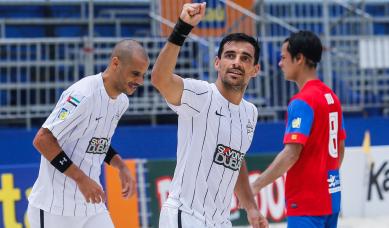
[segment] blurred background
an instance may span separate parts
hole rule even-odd
[[[177,118],[156,90],[150,84],[150,70],[173,27],[183,4],[197,1],[171,0],[67,0],[0,0],[0,223],[0,227],[9,228],[29,227],[25,214],[27,206],[27,197],[38,173],[40,155],[32,146],[33,137],[53,108],[63,91],[70,85],[81,78],[103,71],[108,63],[111,50],[116,42],[125,38],[137,39],[146,49],[151,60],[151,65],[144,84],[130,99],[130,106],[121,121],[112,141],[113,145],[126,160],[138,182],[137,195],[127,201],[120,198],[120,190],[116,172],[105,166],[101,179],[108,195],[108,205],[116,227],[157,227],[160,207],[167,196],[175,165]],[[258,77],[252,79],[246,91],[245,99],[255,104],[259,111],[259,118],[252,145],[246,158],[252,180],[265,169],[282,147],[285,113],[288,101],[298,91],[294,83],[285,81],[278,67],[282,42],[291,33],[305,28],[319,34],[325,48],[319,70],[319,77],[335,91],[342,102],[347,133],[345,162],[341,172],[343,189],[341,220],[353,222],[341,223],[339,227],[389,227],[389,13],[389,0],[207,0],[206,16],[182,47],[176,69],[178,75],[214,82],[216,78],[213,62],[221,37],[232,32],[244,32],[256,37],[261,43],[260,60],[262,71]],[[258,206],[274,227],[285,227],[284,183],[282,178],[262,190],[257,196]],[[235,197],[231,205],[231,220],[235,226],[247,226],[245,212],[238,209],[238,203]]]

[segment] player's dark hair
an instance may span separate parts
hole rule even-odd
[[[227,43],[235,41],[236,42],[247,42],[251,44],[253,46],[255,51],[254,56],[254,65],[258,64],[259,60],[259,55],[260,49],[258,40],[253,38],[253,37],[243,33],[233,33],[224,37],[221,42],[219,48],[217,56],[220,59],[223,52],[224,46]]]
[[[306,59],[306,63],[308,67],[312,68],[316,68],[318,63],[320,62],[323,48],[319,37],[310,31],[301,31],[292,33],[289,37],[285,39],[284,43],[288,42],[288,46],[287,49],[293,59],[295,59],[298,54],[302,54]]]

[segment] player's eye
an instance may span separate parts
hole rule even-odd
[[[251,59],[247,56],[242,56],[241,60],[244,62],[249,62],[250,60]]]
[[[230,59],[234,59],[235,57],[235,55],[231,53],[227,53],[226,55],[225,53],[225,58]]]
[[[137,77],[141,76],[141,73],[136,71],[133,71],[132,74],[133,76]]]

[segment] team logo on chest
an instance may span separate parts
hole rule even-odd
[[[86,151],[86,153],[101,154],[106,154],[109,148],[109,140],[106,138],[99,138],[93,137],[90,141]]]
[[[214,161],[216,164],[223,165],[223,166],[232,170],[235,171],[240,169],[241,163],[244,157],[244,154],[238,151],[234,150],[227,146],[220,144],[218,144],[215,151],[214,157]]]
[[[246,126],[247,134],[248,137],[251,142],[252,140],[254,131],[254,127],[250,120],[248,118],[248,122]]]

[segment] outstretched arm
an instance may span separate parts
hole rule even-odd
[[[153,85],[169,103],[176,105],[180,105],[184,85],[181,77],[173,73],[175,68],[179,52],[183,41],[193,27],[196,26],[205,15],[205,3],[193,3],[189,4],[185,4],[180,15],[180,19],[177,23],[169,40],[161,51],[154,65],[151,75],[151,81]]]
[[[296,163],[299,158],[301,152],[304,145],[298,144],[286,144],[284,148],[277,156],[267,169],[258,177],[252,185],[252,190],[254,194],[257,194],[262,188],[271,183],[284,174],[291,167]]]
[[[256,204],[251,190],[250,187],[248,176],[248,172],[245,160],[243,160],[235,188],[235,192],[239,200],[239,204],[246,210],[249,223],[251,224],[253,228],[266,228],[268,227],[268,223],[266,219],[263,215],[261,215]]]

